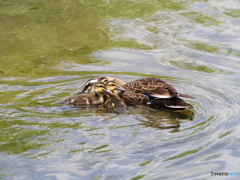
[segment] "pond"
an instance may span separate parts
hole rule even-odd
[[[239,179],[240,149],[240,45],[240,18],[239,1],[223,1],[207,0],[203,1],[185,0],[64,0],[57,1],[37,0],[0,0],[1,43],[0,70],[0,160],[0,179],[47,179],[51,180],[82,179],[96,180],[129,179],[218,179],[221,174],[223,179]],[[166,81],[182,93],[194,96],[196,99],[183,99],[188,103],[192,104],[194,108],[181,111],[156,110],[146,106],[129,106],[125,112],[120,113],[103,111],[97,106],[85,106],[75,107],[58,104],[61,100],[79,90],[89,78],[106,75],[116,77],[128,82],[145,77],[157,77]]]

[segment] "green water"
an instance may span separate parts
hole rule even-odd
[[[240,69],[239,57],[240,21],[239,5],[238,1],[139,0],[69,0],[51,1],[41,0],[15,1],[0,0],[0,100],[0,179],[90,179],[94,180],[127,179],[211,179],[211,172],[239,172],[239,147]],[[100,75],[110,75],[128,82],[144,77],[159,77],[172,85],[180,92],[197,98],[184,100],[194,106],[194,110],[176,111],[155,110],[144,106],[130,106],[125,113],[104,112],[97,106],[81,107],[59,106],[58,102],[77,91],[88,79]],[[221,178],[240,179],[238,176]]]

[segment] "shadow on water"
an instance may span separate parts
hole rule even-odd
[[[182,123],[184,123],[184,121],[192,121],[194,118],[194,112],[191,110],[178,111],[172,112],[169,110],[163,111],[165,110],[158,110],[156,113],[156,111],[153,113],[146,112],[146,115],[143,115],[144,118],[146,118],[146,121],[142,120],[139,121],[142,121],[142,125],[144,125],[148,127],[152,127],[156,128],[165,129],[173,128],[175,129],[170,132],[177,132]]]
[[[101,115],[105,116],[109,114],[122,115],[130,115],[135,116],[136,119],[140,121],[141,122],[134,125],[143,125],[147,127],[151,127],[155,128],[164,129],[175,128],[175,129],[179,128],[181,123],[184,123],[184,121],[190,121],[194,120],[194,112],[195,111],[186,109],[187,110],[176,110],[178,111],[159,109],[152,109],[146,106],[133,106],[127,107],[129,108],[124,111],[115,111],[100,107],[97,108],[96,106],[91,108],[89,107],[72,106],[70,109],[74,109],[74,111],[78,111],[90,113],[94,113],[94,109],[97,115],[101,116]],[[69,111],[69,107],[64,107]],[[107,119],[111,121],[111,118]]]

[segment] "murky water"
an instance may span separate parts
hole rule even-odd
[[[76,0],[66,0],[50,2],[45,0],[35,1],[1,1],[0,2],[1,55],[0,60],[0,162],[0,179],[95,179],[201,179],[220,178],[211,176],[211,172],[239,172],[240,156],[240,124],[239,120],[240,98],[240,40],[239,1],[196,1],[180,0],[164,1],[140,0],[136,1],[126,0],[104,0],[98,1]],[[179,92],[196,97],[196,99],[184,99],[196,107],[192,110],[176,111],[155,110],[144,106],[131,106],[123,113],[106,112],[96,106],[74,107],[57,105],[59,101],[77,91],[88,79],[100,75],[110,75],[128,82],[144,77],[158,77],[173,85]],[[240,179],[240,174],[236,176],[220,177],[224,179]]]

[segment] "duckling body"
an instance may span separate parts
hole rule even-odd
[[[119,94],[119,95],[128,105],[147,104],[148,104],[152,107],[157,108],[178,109],[192,108],[193,106],[185,102],[181,99],[178,97],[194,98],[190,96],[185,94],[178,93],[177,90],[166,82],[158,78],[143,78],[129,83],[127,83],[122,87],[126,90]]]
[[[106,97],[106,99],[104,103],[104,107],[105,107],[112,110],[122,111],[126,109],[126,104],[118,95],[114,93],[114,91],[119,89],[119,87],[118,87],[116,82],[114,81],[108,81],[106,85],[106,89],[110,90],[109,91]],[[121,91],[121,88],[120,89]]]
[[[93,105],[102,104],[104,101],[105,100],[101,97],[97,96],[94,94],[80,94],[78,95],[74,95],[68,98],[61,102],[61,104],[78,105]]]
[[[126,109],[126,103],[121,99],[117,96],[110,94],[109,94],[107,99],[104,104],[104,107],[109,108],[107,109],[113,110],[122,111]]]
[[[94,86],[94,92],[93,92],[86,94],[80,94],[74,95],[68,98],[61,102],[59,103],[61,104],[78,105],[96,105],[104,103],[105,89],[106,91],[105,84],[101,82],[97,82]]]

